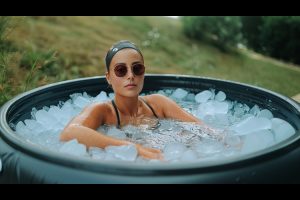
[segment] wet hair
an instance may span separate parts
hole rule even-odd
[[[107,70],[108,71],[109,71],[109,67],[112,59],[117,52],[123,49],[128,48],[134,49],[138,52],[139,52],[142,57],[143,57],[142,53],[138,47],[133,43],[127,40],[121,40],[113,45],[108,51],[105,58],[105,62]]]

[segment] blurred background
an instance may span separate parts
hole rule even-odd
[[[181,74],[202,76],[236,81],[261,87],[271,90],[300,101],[300,16],[183,16],[177,17],[149,16],[71,16],[34,16],[28,17],[0,16],[0,106],[18,94],[43,85],[60,81],[83,77],[104,75],[105,71],[104,58],[108,49],[116,42],[124,39],[132,41],[139,46],[144,55],[147,73],[170,74]]]

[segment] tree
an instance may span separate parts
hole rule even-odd
[[[182,18],[184,32],[188,37],[199,40],[205,40],[210,42],[218,46],[222,50],[226,50],[229,46],[234,46],[241,41],[242,37],[241,31],[242,25],[240,17],[236,16],[188,16]]]

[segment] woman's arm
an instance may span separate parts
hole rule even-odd
[[[110,145],[116,146],[123,145],[128,145],[131,143],[124,140],[120,140],[112,137],[107,136],[102,133],[92,129],[79,124],[69,124],[71,125],[67,126],[61,135],[60,138],[62,141],[66,141],[74,139],[77,139],[79,143],[85,144],[88,148],[89,147],[93,146],[103,148]]]
[[[95,130],[101,125],[103,124],[103,113],[107,113],[107,107],[103,104],[93,104],[86,107],[78,116],[74,117],[61,133],[60,138],[62,141],[66,141],[74,139],[77,139],[79,143],[85,144],[88,148],[92,146],[103,148],[110,145],[116,146],[134,144],[138,151],[139,155],[149,159],[162,159],[161,152],[158,150],[144,147],[140,145],[132,143],[128,141],[124,140],[120,140],[106,135],[102,133]]]
[[[63,141],[67,141],[73,139],[77,139],[80,143],[84,144],[88,147],[93,146],[104,148],[109,145],[125,145],[127,141],[118,140],[114,138],[106,136],[102,133],[97,132],[96,130],[99,126],[103,124],[104,119],[102,113],[107,113],[105,104],[101,104],[97,103],[98,104],[92,104],[88,106],[77,116],[73,118],[65,128],[61,134],[59,138]]]
[[[170,118],[179,120],[185,122],[194,122],[200,125],[203,129],[204,130],[205,128],[205,132],[211,135],[219,138],[223,138],[225,136],[224,135],[223,131],[214,128],[208,125],[196,117],[189,113],[179,106],[176,102],[169,98],[162,95],[156,94],[154,95],[153,95],[159,103],[158,105],[160,105],[162,112],[165,118]]]
[[[161,115],[165,118],[169,118],[178,120],[186,122],[196,122],[196,123],[204,125],[204,124],[202,121],[186,111],[177,104],[176,102],[169,98],[159,94],[153,94],[155,95],[151,95],[151,99],[149,103],[151,103],[151,106],[155,107]]]

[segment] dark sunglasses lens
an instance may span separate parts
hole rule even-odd
[[[116,76],[121,77],[125,76],[127,72],[127,67],[124,65],[117,65],[114,70],[116,75]]]
[[[143,75],[145,71],[145,69],[144,65],[140,64],[135,64],[137,65],[134,65],[132,69],[134,74],[137,75]]]

